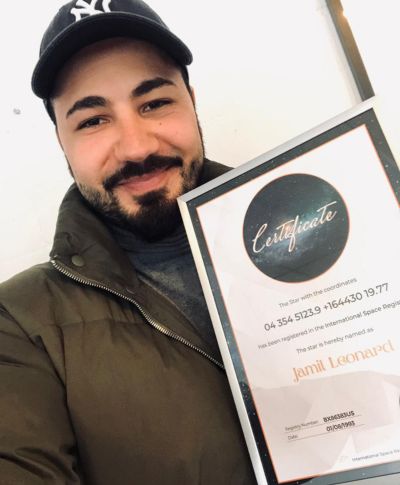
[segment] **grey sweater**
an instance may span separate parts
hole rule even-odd
[[[129,231],[116,226],[110,228],[119,246],[126,251],[140,278],[165,297],[183,313],[210,349],[214,357],[221,359],[216,339],[201,286],[189,244],[183,225],[180,225],[174,233],[157,242],[147,242],[139,238]]]

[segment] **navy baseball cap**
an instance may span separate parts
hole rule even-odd
[[[43,37],[40,49],[40,56],[32,77],[32,88],[34,93],[42,99],[46,99],[50,96],[57,73],[67,60],[82,48],[99,41],[113,37],[129,37],[147,41],[157,46],[168,54],[180,65],[184,67],[192,63],[192,55],[189,49],[177,36],[173,34],[159,16],[143,0],[73,0],[64,5],[59,11],[50,24]]]

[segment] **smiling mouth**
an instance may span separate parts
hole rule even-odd
[[[118,183],[117,188],[125,189],[132,193],[136,195],[159,189],[166,183],[167,179],[170,175],[170,171],[178,167],[164,167],[162,168],[153,170],[150,172],[140,175],[136,175],[128,178]]]

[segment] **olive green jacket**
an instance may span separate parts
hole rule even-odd
[[[203,352],[210,353],[204,342],[177,308],[138,279],[126,255],[116,244],[104,223],[87,206],[73,185],[66,195],[60,209],[51,262],[33,267],[0,285],[0,483],[10,485],[77,484],[110,485],[189,485],[193,484],[222,485],[251,484],[255,481],[224,371]],[[203,174],[207,180],[222,172],[221,165],[207,164]]]

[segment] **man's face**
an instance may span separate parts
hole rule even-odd
[[[202,140],[192,98],[183,80],[180,70],[167,58],[153,46],[145,42],[126,39],[109,39],[95,44],[79,52],[63,69],[57,79],[53,101],[59,140],[67,159],[74,178],[82,194],[89,203],[103,215],[116,222],[134,230],[147,239],[156,239],[173,230],[179,220],[176,198],[196,186],[204,155]]]

